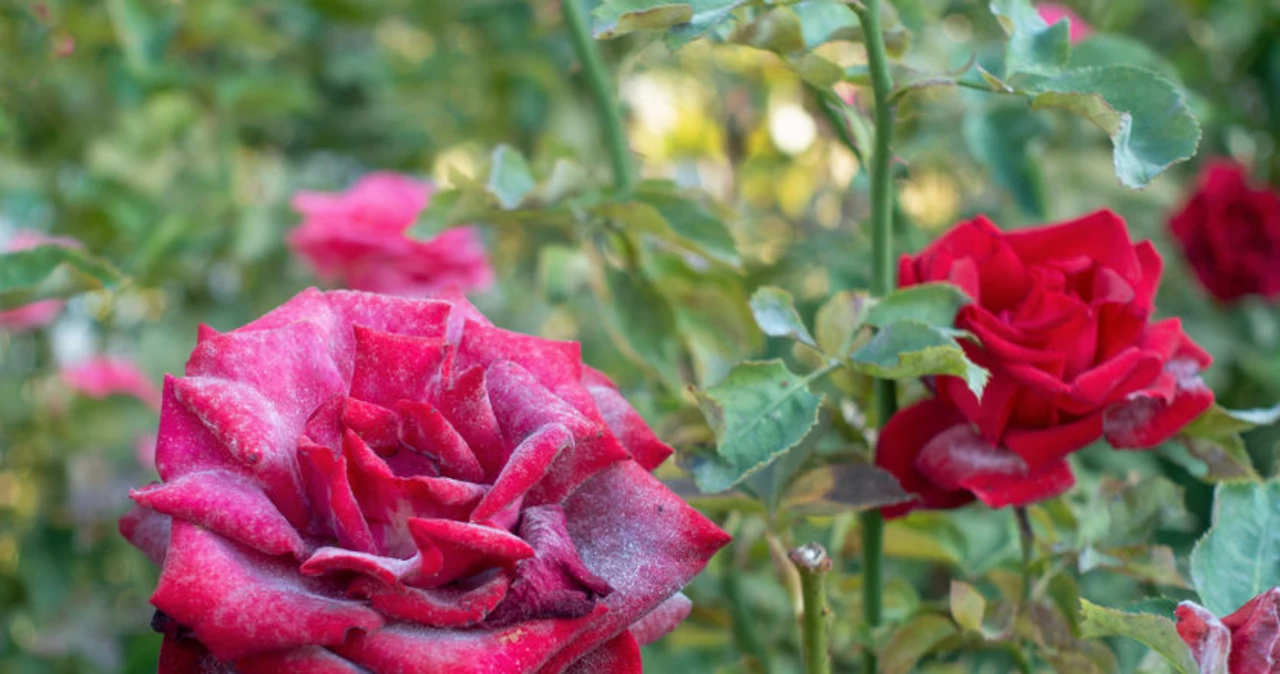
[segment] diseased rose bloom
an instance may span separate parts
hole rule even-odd
[[[1229,674],[1274,674],[1280,667],[1280,588],[1273,588],[1248,602],[1229,616],[1219,619],[1206,609],[1190,601],[1181,602],[1176,609],[1178,635],[1189,646],[1201,672],[1225,672]]]
[[[958,311],[955,326],[975,334],[981,345],[962,339],[967,356],[992,372],[980,402],[959,377],[935,378],[936,395],[898,413],[885,426],[878,442],[877,463],[894,474],[920,500],[884,509],[888,516],[898,516],[915,508],[955,508],[977,499],[992,507],[1025,504],[1059,495],[1075,484],[1066,456],[1103,437],[1116,448],[1150,448],[1168,439],[1213,404],[1213,393],[1198,376],[1212,358],[1185,335],[1178,318],[1151,321],[1163,263],[1151,242],[1131,243],[1124,221],[1109,211],[1100,211],[1072,221],[1006,233],[982,216],[956,226],[916,256],[903,256],[898,270],[901,287],[940,281],[959,285],[974,301]]]
[[[1203,287],[1218,300],[1229,302],[1247,295],[1257,295],[1271,299],[1280,299],[1280,219],[1280,194],[1271,188],[1251,186],[1245,168],[1226,160],[1218,160],[1208,165],[1201,174],[1199,185],[1181,209],[1169,222],[1170,229]]]
[[[1056,3],[1041,3],[1036,6],[1039,15],[1047,24],[1052,25],[1064,19],[1068,20],[1069,30],[1069,40],[1072,44],[1076,44],[1088,38],[1094,32],[1092,27],[1070,7]]]
[[[51,323],[61,314],[64,304],[61,300],[42,300],[5,311],[0,311],[0,331],[19,333],[42,327]],[[60,237],[50,237],[28,231],[20,231],[11,237],[6,248],[7,253],[31,249],[37,246],[50,244],[77,247],[81,246],[76,240]]]
[[[680,590],[730,538],[648,473],[671,453],[605,376],[581,363],[579,345],[512,333],[494,327],[464,300],[417,300],[354,292],[309,290],[251,324],[223,335],[203,328],[183,377],[166,379],[155,459],[162,482],[131,493],[138,507],[121,521],[121,532],[161,566],[154,625],[164,636],[159,672],[585,673],[640,672],[639,647],[671,630],[691,608]]]
[[[132,361],[121,357],[107,356],[99,356],[83,362],[64,367],[60,373],[60,377],[69,388],[84,395],[95,398],[105,398],[112,395],[125,395],[134,397],[152,407],[159,409],[161,397],[160,392],[150,378]]]
[[[293,199],[293,208],[303,216],[303,223],[289,234],[288,243],[292,250],[307,261],[321,278],[353,289],[407,296],[427,296],[443,289],[456,288],[464,292],[481,289],[491,284],[493,275],[483,244],[477,232],[469,227],[450,229],[427,241],[410,240],[406,233],[428,204],[432,190],[430,185],[394,173],[380,172],[365,176],[344,193],[299,192]]]

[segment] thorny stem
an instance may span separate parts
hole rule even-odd
[[[893,290],[896,284],[892,252],[893,187],[890,169],[893,126],[893,110],[890,98],[893,85],[886,53],[880,19],[880,0],[872,0],[861,7],[855,7],[863,27],[875,106],[874,123],[875,136],[871,167],[872,291],[875,296],[884,296]],[[861,517],[863,549],[863,613],[868,626],[874,630],[882,621],[883,516],[878,509],[865,512]],[[892,380],[876,380],[875,392],[878,423],[883,427],[896,410],[896,388]],[[877,660],[874,650],[869,649],[865,666],[869,674],[876,672]]]
[[[824,547],[816,542],[791,550],[788,556],[799,572],[803,604],[803,651],[806,674],[830,674],[830,660],[826,619],[828,614],[825,596],[825,575],[830,571],[832,563]]]
[[[634,182],[634,168],[619,108],[616,102],[611,82],[588,24],[588,19],[581,0],[562,0],[563,17],[571,35],[575,52],[582,64],[583,70],[595,102],[611,163],[615,186],[621,190],[628,190]]]

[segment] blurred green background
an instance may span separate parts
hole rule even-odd
[[[607,160],[556,2],[501,0],[100,0],[0,3],[0,241],[18,229],[75,237],[133,279],[122,291],[79,296],[49,330],[0,335],[0,673],[153,672],[159,639],[147,628],[156,569],[116,535],[116,518],[128,508],[127,490],[155,477],[134,458],[135,439],[155,427],[155,413],[135,399],[77,399],[55,376],[59,367],[100,352],[134,358],[152,378],[181,370],[200,321],[227,330],[260,314],[315,281],[285,250],[284,234],[297,223],[287,200],[298,189],[341,189],[371,169],[392,169],[449,183],[453,174],[476,175],[494,144],[509,143],[539,165],[570,155],[605,182]],[[901,249],[915,249],[958,219],[983,211],[1007,228],[1073,216],[1107,205],[1125,215],[1139,238],[1153,238],[1167,257],[1167,279],[1159,300],[1163,313],[1184,316],[1189,332],[1220,359],[1210,379],[1225,405],[1247,408],[1280,399],[1280,317],[1259,301],[1219,308],[1195,285],[1163,230],[1204,156],[1233,155],[1265,179],[1280,179],[1280,9],[1265,0],[1079,0],[1069,3],[1099,31],[1124,35],[1163,57],[1186,88],[1205,130],[1200,157],[1136,193],[1117,185],[1105,136],[1081,121],[950,88],[926,89],[905,99],[899,114]],[[630,37],[602,44],[616,74],[641,172],[705,191],[735,214],[727,220],[746,262],[743,275],[727,280],[709,277],[686,289],[686,309],[721,303],[720,323],[689,338],[700,355],[692,383],[714,383],[736,359],[786,351],[757,333],[744,304],[751,289],[766,282],[790,288],[807,315],[833,291],[866,286],[866,180],[854,155],[837,141],[802,82],[773,55],[741,46],[696,43],[674,54],[652,37]],[[678,396],[662,394],[616,349],[594,312],[584,254],[531,229],[486,231],[500,283],[475,301],[501,326],[584,343],[587,361],[615,375],[666,438],[678,446],[701,422]],[[780,672],[798,671],[793,605],[769,562],[778,547],[761,517],[728,515],[740,539],[691,590],[699,606],[692,621],[647,653],[653,671],[743,671],[732,607],[748,606]],[[1016,548],[990,514],[972,509],[917,518],[890,531],[890,554],[905,561],[888,595],[892,616],[938,598],[939,568],[974,579]],[[1209,492],[1176,463],[1153,455],[1084,458],[1089,467],[1109,466],[1116,492],[1090,490],[1041,511],[1076,546],[1090,525],[1068,516],[1110,493],[1125,493],[1125,475],[1162,476],[1173,513],[1129,515],[1181,555],[1204,524]],[[912,40],[906,63],[921,71],[946,71],[999,44],[999,28],[979,0],[898,0],[894,4]],[[1275,438],[1262,431],[1249,438],[1257,466],[1271,467]],[[838,64],[861,62],[861,45],[837,42],[822,48]],[[1141,594],[1150,584],[1088,586],[1084,590]],[[841,536],[829,542],[840,559],[853,553]],[[837,650],[854,637],[837,632]],[[1185,489],[1185,513],[1173,482]]]

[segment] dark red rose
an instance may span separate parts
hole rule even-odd
[[[1132,244],[1123,220],[1106,210],[1070,222],[1004,233],[983,217],[959,224],[917,256],[903,256],[899,268],[900,286],[945,280],[962,288],[974,301],[959,311],[955,325],[976,335],[982,346],[964,340],[968,357],[992,373],[980,402],[960,378],[936,377],[936,397],[902,411],[885,426],[878,444],[877,460],[921,500],[885,510],[892,517],[918,507],[957,507],[976,497],[991,506],[1020,505],[1061,494],[1075,482],[1065,457],[1102,437],[1119,448],[1148,448],[1165,441],[1212,404],[1213,395],[1198,376],[1212,359],[1185,335],[1177,318],[1151,322],[1162,263],[1151,243]]]
[[[1179,212],[1170,219],[1170,228],[1190,265],[1203,285],[1214,297],[1225,302],[1249,295],[1259,295],[1272,299],[1280,297],[1280,208],[1280,194],[1268,188],[1250,186],[1245,168],[1227,161],[1217,161],[1207,166],[1201,175],[1199,187]]]
[[[138,507],[121,521],[122,533],[164,568],[152,602],[159,610],[154,626],[164,634],[160,673],[212,672],[539,673],[640,672],[638,645],[661,637],[687,615],[691,604],[679,591],[729,538],[648,473],[671,453],[605,376],[583,365],[578,346],[496,329],[464,300],[414,300],[346,291],[324,293],[310,290],[249,325],[222,335],[204,328],[183,377],[166,379],[155,460],[162,482],[131,493]]]
[[[1183,602],[1176,608],[1177,630],[1183,641],[1187,643],[1201,671],[1210,672],[1222,671],[1221,663],[1226,662],[1228,674],[1274,674],[1280,666],[1280,588],[1274,588],[1251,600],[1229,616],[1219,619],[1206,609],[1192,602]]]

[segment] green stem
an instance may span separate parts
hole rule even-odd
[[[1022,573],[1023,587],[1022,598],[1024,605],[1030,600],[1033,582],[1032,566],[1034,559],[1034,548],[1035,542],[1034,533],[1027,509],[1023,506],[1018,506],[1013,508],[1019,531],[1019,537],[1022,556]]]
[[[628,190],[634,182],[634,168],[620,110],[616,102],[612,85],[599,51],[590,30],[588,19],[581,0],[562,0],[563,17],[572,37],[574,49],[582,65],[584,73],[596,104],[596,108],[605,137],[606,146],[610,157],[615,186],[621,190]]]
[[[880,23],[880,0],[868,0],[864,6],[857,7],[864,34],[875,106],[874,121],[875,138],[871,163],[872,293],[881,297],[893,291],[896,285],[892,243],[893,223],[893,187],[891,170],[891,145],[893,130],[893,110],[890,98],[893,86]],[[863,612],[868,626],[873,629],[881,623],[882,615],[883,516],[878,509],[862,514],[863,560]],[[875,392],[878,423],[882,427],[896,411],[896,388],[891,380],[876,380]],[[874,650],[869,650],[866,665],[868,673],[876,671],[877,659]]]
[[[826,603],[824,582],[826,573],[831,569],[832,564],[825,549],[819,543],[810,543],[790,552],[788,556],[799,572],[803,604],[803,649],[806,674],[831,674],[826,620],[828,611]]]

